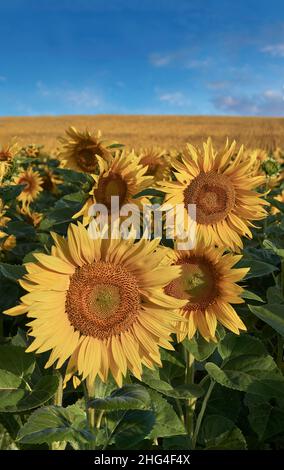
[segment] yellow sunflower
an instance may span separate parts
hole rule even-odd
[[[147,174],[153,176],[157,180],[166,180],[170,179],[171,173],[171,167],[170,156],[166,152],[166,151],[158,147],[152,147],[143,149],[139,152],[140,162],[144,165],[148,167]]]
[[[274,197],[275,200],[280,202],[284,204],[284,190],[282,190],[282,192],[278,195]],[[280,212],[280,211],[277,207],[273,206],[271,206],[271,213],[275,215],[276,214]]]
[[[30,166],[29,168],[21,172],[18,176],[14,177],[14,184],[19,185],[25,185],[25,187],[17,198],[24,205],[28,205],[35,200],[43,189],[42,184],[43,186],[43,180],[38,171],[34,171]]]
[[[173,280],[165,289],[165,293],[179,299],[187,299],[188,303],[180,310],[184,321],[177,323],[177,336],[179,341],[182,341],[187,335],[190,340],[198,330],[203,337],[208,341],[215,340],[215,332],[218,321],[234,333],[239,334],[239,330],[246,330],[246,327],[236,313],[231,304],[244,302],[240,296],[242,292],[242,288],[235,283],[241,280],[250,269],[245,268],[237,269],[231,269],[242,256],[230,254],[224,254],[224,248],[205,247],[199,244],[194,250],[186,251],[175,251],[173,258],[173,264],[182,268],[182,273],[180,278]]]
[[[0,184],[1,182],[8,171],[12,160],[17,153],[19,149],[18,144],[14,142],[13,144],[13,142],[8,144],[3,144],[0,148]]]
[[[205,144],[203,153],[191,145],[187,144],[187,152],[182,157],[182,162],[175,161],[174,165],[176,181],[158,183],[166,194],[165,205],[171,205],[174,209],[177,204],[183,205],[186,215],[188,204],[196,204],[196,240],[211,245],[226,246],[236,251],[243,246],[241,236],[252,238],[252,234],[248,226],[253,226],[251,221],[263,219],[267,215],[263,206],[269,204],[261,199],[261,195],[254,190],[266,180],[263,176],[250,176],[251,161],[243,161],[243,147],[241,147],[236,157],[232,160],[234,153],[235,141],[226,152],[216,153],[209,138]]]
[[[173,349],[170,336],[173,331],[173,323],[180,318],[178,311],[186,302],[164,294],[164,287],[180,275],[180,266],[160,266],[161,260],[164,256],[164,250],[159,251],[159,240],[150,241],[143,239],[136,243],[132,240],[91,240],[83,225],[69,225],[67,240],[53,233],[55,244],[50,255],[42,254],[33,254],[38,263],[29,263],[25,265],[27,273],[19,283],[28,293],[21,298],[21,304],[4,312],[12,316],[26,313],[33,320],[28,324],[31,329],[29,334],[35,338],[26,351],[42,352],[52,350],[46,368],[54,364],[59,368],[69,359],[68,375],[77,370],[82,379],[87,379],[91,385],[97,375],[105,382],[110,371],[120,387],[128,368],[137,378],[141,377],[142,365],[152,368],[156,364],[161,365],[159,347]]]
[[[109,162],[98,157],[99,175],[92,175],[94,180],[94,186],[90,192],[90,196],[80,211],[74,215],[74,219],[82,215],[88,220],[88,211],[91,205],[95,203],[104,204],[109,210],[111,207],[111,196],[118,196],[120,207],[128,203],[135,204],[141,208],[141,205],[149,202],[146,197],[137,198],[133,199],[133,197],[152,185],[153,181],[153,177],[147,175],[147,167],[141,164],[139,158],[133,152],[129,153],[123,151],[117,153]]]
[[[106,147],[111,144],[101,140],[101,134],[99,130],[97,135],[92,134],[87,130],[81,132],[72,127],[70,127],[66,132],[67,136],[59,139],[62,145],[62,149],[59,150],[58,157],[65,162],[65,166],[76,171],[88,173],[96,173],[98,169],[98,163],[97,156],[98,156],[105,160],[110,160],[112,156],[110,151]]]
[[[1,238],[1,234],[0,237],[0,251],[11,251],[16,245],[16,238],[13,234],[9,235],[4,234],[6,235],[4,239]]]
[[[0,201],[0,239],[1,239],[7,236],[7,234],[1,230],[1,228],[5,228],[7,224],[11,219],[10,218],[6,216],[6,212],[7,206],[5,206],[1,198]]]
[[[43,214],[35,211],[32,211],[29,205],[21,205],[23,206],[18,206],[17,209],[18,213],[19,213],[24,216],[27,222],[35,227],[39,225],[42,220],[43,216]]]

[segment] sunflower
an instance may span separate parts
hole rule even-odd
[[[3,144],[0,148],[0,182],[3,180],[9,169],[12,161],[19,149],[18,144],[14,142],[13,144],[13,142],[8,144]]]
[[[153,182],[153,176],[147,176],[147,167],[142,165],[139,158],[132,152],[127,154],[124,150],[121,152],[117,152],[113,159],[109,161],[104,160],[98,156],[99,175],[92,175],[94,181],[94,185],[90,192],[90,196],[80,211],[74,215],[74,219],[82,215],[88,220],[88,210],[92,204],[97,203],[105,205],[109,211],[111,208],[111,200],[112,196],[118,196],[120,207],[128,203],[136,204],[138,207],[149,202],[146,197],[137,198],[133,199],[134,196],[150,186]]]
[[[246,330],[246,327],[236,313],[231,304],[244,302],[240,296],[242,292],[242,288],[235,283],[243,278],[248,271],[248,268],[235,269],[231,269],[242,256],[230,254],[224,254],[224,248],[205,247],[198,244],[194,250],[186,251],[175,251],[173,258],[173,264],[182,268],[182,273],[180,278],[173,280],[165,289],[165,293],[179,299],[187,299],[188,303],[181,310],[182,318],[187,321],[177,322],[178,340],[182,341],[187,335],[190,340],[198,330],[207,341],[216,340],[215,335],[217,323],[218,321],[234,333],[239,334],[239,330]]]
[[[170,156],[166,152],[166,151],[158,147],[152,147],[146,148],[141,150],[138,154],[139,154],[141,164],[142,164],[148,167],[147,174],[153,176],[157,180],[165,180],[163,179],[169,180],[171,175],[171,167]]]
[[[43,214],[35,211],[32,211],[29,205],[25,205],[23,204],[22,206],[18,206],[17,208],[17,212],[24,216],[27,222],[35,227],[36,227],[40,224],[41,220],[42,222]]]
[[[43,169],[43,172],[42,177],[43,181],[42,185],[43,189],[54,194],[58,193],[58,185],[63,183],[62,179],[58,176],[57,176],[53,170],[46,165],[44,165],[42,169]]]
[[[110,160],[112,156],[111,152],[106,147],[111,144],[101,140],[101,134],[99,130],[97,135],[91,134],[88,130],[81,132],[77,131],[74,127],[71,127],[66,131],[67,137],[62,137],[59,139],[62,145],[62,149],[59,150],[58,157],[64,161],[65,161],[65,166],[76,171],[88,173],[97,173],[98,167],[98,163],[97,156],[98,156],[105,160]]]
[[[19,185],[25,185],[25,187],[17,198],[24,205],[28,205],[35,200],[43,189],[42,184],[43,184],[43,180],[40,175],[38,171],[34,171],[30,166],[29,168],[23,171],[17,176],[14,179],[14,184]]]
[[[42,145],[30,144],[25,147],[22,147],[21,152],[21,156],[29,158],[36,158],[40,156],[41,151],[43,147]]]
[[[8,222],[11,220],[10,218],[6,216],[6,212],[7,206],[5,206],[1,198],[0,199],[0,239],[1,239],[7,236],[7,234],[1,230],[2,227],[2,229],[6,227]]]
[[[284,190],[282,190],[282,192],[278,195],[274,197],[275,200],[280,202],[284,204]],[[271,213],[274,215],[280,212],[280,210],[276,207],[275,206],[271,206]]]
[[[165,269],[160,263],[165,251],[159,251],[159,239],[151,241],[142,238],[137,244],[132,240],[91,240],[84,226],[71,224],[68,229],[67,240],[53,233],[55,242],[50,255],[34,253],[37,263],[29,263],[25,265],[27,273],[19,283],[28,293],[21,298],[21,304],[6,311],[8,315],[16,315],[26,313],[28,317],[33,319],[28,325],[31,329],[29,334],[35,338],[27,350],[41,352],[52,350],[46,368],[54,364],[59,368],[69,359],[67,374],[76,369],[83,380],[87,378],[92,384],[97,375],[105,382],[110,371],[120,387],[128,369],[140,380],[143,365],[151,368],[156,364],[161,365],[160,359],[159,346],[169,349],[173,349],[170,336],[173,331],[173,323],[180,318],[178,311],[185,304],[184,300],[176,299],[164,293],[164,287],[180,275],[180,266],[169,266]]]
[[[16,245],[16,237],[13,234],[5,236],[4,241],[1,237],[1,234],[0,237],[0,251],[11,251]]]
[[[253,225],[251,221],[263,219],[267,215],[263,205],[269,204],[261,199],[261,195],[254,190],[266,180],[263,176],[250,176],[251,161],[243,161],[243,147],[241,147],[236,157],[232,160],[234,153],[235,141],[226,152],[216,153],[213,148],[210,138],[204,144],[204,155],[192,145],[187,144],[187,151],[182,158],[182,162],[176,161],[173,165],[176,171],[174,173],[177,181],[158,183],[166,194],[165,205],[171,205],[174,209],[177,204],[183,205],[185,215],[189,204],[196,204],[196,240],[211,245],[225,246],[237,251],[242,247],[241,236],[253,237],[249,227]]]

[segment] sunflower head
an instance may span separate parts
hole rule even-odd
[[[44,165],[43,168],[42,179],[43,181],[42,186],[44,190],[55,194],[56,193],[58,192],[58,185],[63,183],[62,179],[55,174],[53,170],[46,165]]]
[[[196,233],[197,241],[201,240],[208,245],[226,246],[237,251],[242,245],[241,236],[252,236],[250,229],[251,220],[258,220],[266,217],[266,212],[263,207],[266,203],[255,189],[265,181],[265,177],[253,176],[251,169],[254,161],[244,159],[242,146],[235,157],[235,143],[225,147],[225,151],[217,153],[214,149],[210,138],[203,146],[203,152],[189,144],[181,162],[177,161],[173,164],[176,181],[159,183],[166,195],[165,204],[174,207],[178,204],[183,205],[186,215],[188,210],[188,206],[192,204],[196,206]]]
[[[35,227],[37,227],[40,223],[42,221],[43,215],[42,213],[36,212],[31,209],[29,205],[22,204],[22,205],[17,208],[17,211],[22,215],[23,215],[27,222]]]
[[[21,299],[22,303],[6,312],[11,315],[26,313],[32,321],[29,324],[34,341],[27,351],[52,351],[47,366],[57,363],[58,368],[68,359],[67,377],[76,372],[93,383],[97,374],[105,382],[110,371],[118,384],[122,385],[122,378],[129,369],[137,378],[141,377],[142,365],[152,368],[155,364],[161,365],[159,347],[171,349],[171,334],[174,330],[174,322],[180,319],[179,308],[185,305],[186,301],[177,299],[164,293],[164,288],[180,275],[180,266],[161,265],[165,250],[159,251],[159,240],[150,241],[143,239],[136,243],[132,240],[91,240],[83,226],[79,224],[69,226],[67,240],[53,233],[55,243],[51,255],[35,254],[37,262],[25,264],[28,273],[20,282],[22,287],[29,292]]]
[[[278,161],[273,158],[274,157],[270,157],[262,163],[262,169],[267,176],[274,176],[278,175],[281,169],[281,166]]]
[[[109,161],[112,157],[111,153],[101,139],[101,133],[93,134],[88,131],[88,130],[80,132],[73,127],[71,127],[66,131],[67,137],[60,138],[60,140],[62,147],[59,153],[59,158],[64,161],[66,166],[77,171],[88,173],[98,173],[98,156],[104,160]]]
[[[99,175],[93,175],[94,181],[94,185],[90,193],[90,197],[79,213],[75,214],[74,218],[82,215],[87,218],[89,206],[95,203],[104,204],[109,211],[111,207],[111,199],[113,195],[119,197],[119,206],[121,207],[128,203],[136,204],[138,207],[142,204],[148,202],[148,199],[144,197],[134,199],[135,196],[151,185],[153,181],[153,177],[147,175],[147,167],[141,164],[140,159],[133,153],[122,152],[117,152],[111,161],[106,161],[98,157],[99,171]]]
[[[29,158],[37,158],[40,156],[41,150],[43,147],[42,145],[30,144],[21,148],[21,156]]]
[[[8,235],[3,239],[1,240],[0,238],[0,251],[6,252],[4,251],[10,251],[15,248],[16,244],[16,237],[13,235]]]
[[[38,171],[34,171],[30,166],[28,169],[24,170],[18,175],[14,179],[14,184],[20,185],[24,185],[24,189],[21,192],[17,199],[23,203],[23,205],[28,205],[35,200],[43,189],[42,185],[43,181]]]
[[[148,167],[147,171],[147,175],[151,175],[157,180],[170,179],[171,171],[171,167],[170,158],[166,151],[158,147],[148,147],[150,148],[145,148],[140,151],[139,154],[141,164],[142,164]]]
[[[180,266],[182,270],[181,276],[173,281],[164,289],[167,294],[179,299],[187,299],[187,305],[181,309],[182,315],[185,321],[178,323],[178,338],[181,342],[187,335],[191,340],[197,329],[207,341],[211,340],[215,340],[215,333],[218,320],[226,327],[237,334],[246,327],[237,315],[231,304],[244,302],[240,296],[242,290],[235,282],[241,280],[249,269],[232,269],[232,267],[241,257],[228,254],[224,255],[222,249],[210,248],[205,248],[200,244],[195,250],[187,251],[176,251],[175,255],[174,264]]]

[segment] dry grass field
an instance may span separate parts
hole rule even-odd
[[[18,117],[0,118],[0,143],[8,141],[15,136],[20,144],[32,143],[45,145],[46,149],[53,150],[57,147],[57,136],[62,135],[68,126],[73,125],[78,128],[101,129],[104,137],[108,139],[115,139],[129,147],[136,147],[155,145],[170,148],[181,148],[188,140],[194,144],[199,144],[211,134],[217,146],[222,146],[227,136],[231,139],[235,139],[249,147],[257,147],[272,149],[278,146],[284,147],[284,118],[225,117],[187,116],[132,116],[108,115],[80,116],[39,117]]]

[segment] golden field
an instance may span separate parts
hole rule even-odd
[[[277,147],[284,147],[284,118],[238,117],[177,116],[139,116],[115,115],[71,116],[43,117],[16,117],[0,118],[0,143],[9,141],[12,137],[16,137],[18,142],[23,145],[31,143],[44,144],[47,150],[55,150],[57,146],[57,137],[63,134],[65,129],[72,125],[79,129],[100,129],[106,139],[115,139],[131,148],[155,145],[170,148],[180,149],[188,141],[198,144],[207,139],[208,135],[212,136],[217,147],[222,146],[227,136],[251,148],[255,147],[269,149]]]

